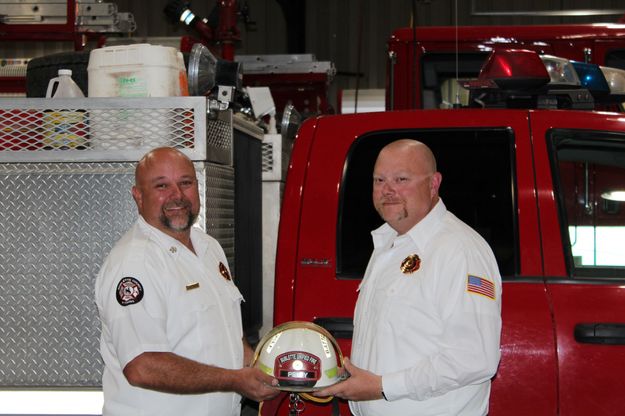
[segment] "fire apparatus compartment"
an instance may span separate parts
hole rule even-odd
[[[333,63],[328,61],[317,61],[315,56],[311,54],[301,54],[299,55],[238,55],[235,59],[243,65],[243,83],[247,86],[266,86],[270,88],[274,100],[276,104],[277,118],[282,117],[282,112],[287,104],[292,104],[301,113],[304,118],[320,114],[326,114],[330,112],[330,105],[328,101],[328,88],[337,73]]]
[[[242,121],[234,121],[231,111],[209,112],[206,97],[124,98],[0,99],[0,207],[3,217],[0,227],[0,277],[2,284],[0,295],[0,376],[5,387],[100,387],[102,366],[98,350],[100,325],[93,297],[94,280],[102,262],[114,244],[136,219],[137,210],[130,194],[136,162],[155,145],[177,147],[192,160],[196,168],[202,205],[197,225],[218,240],[224,248],[232,271],[250,310],[262,308],[261,302],[253,299],[261,294],[261,268],[246,270],[249,255],[261,252],[261,243],[236,233],[249,233],[251,228],[260,229],[260,208],[254,216],[244,209],[237,213],[235,201],[242,194],[251,206],[260,207],[261,171],[259,129]],[[258,168],[258,182],[243,176]],[[246,322],[247,329],[261,326],[258,312],[258,322]]]

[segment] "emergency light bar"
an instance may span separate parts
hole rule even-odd
[[[494,49],[482,68],[476,80],[458,80],[459,84],[471,92],[470,104],[476,103],[483,107],[532,108],[557,108],[594,109],[596,100],[613,103],[625,101],[625,70],[605,67],[594,64],[579,62],[549,55],[540,55],[535,51],[520,49]]]
[[[575,69],[570,60],[550,55],[542,55],[540,57],[550,77],[550,85],[557,86],[578,87],[582,85]]]
[[[608,67],[600,66],[600,68],[609,86],[610,94],[617,95],[621,95],[625,93],[625,70],[621,69]]]
[[[589,90],[593,95],[606,94],[610,93],[609,87],[604,75],[599,66],[600,65],[586,63],[575,61],[570,61],[577,73],[581,83],[581,86]]]

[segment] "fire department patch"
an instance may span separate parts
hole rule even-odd
[[[228,269],[221,261],[219,264],[219,271],[222,276],[227,280],[230,281],[231,279],[231,277]]]
[[[132,277],[123,277],[117,286],[116,294],[116,298],[118,302],[121,306],[125,306],[135,304],[141,301],[143,297],[144,291],[141,283],[136,279]]]
[[[400,267],[401,271],[405,274],[409,274],[417,271],[420,267],[421,260],[417,254],[411,254],[403,260]]]

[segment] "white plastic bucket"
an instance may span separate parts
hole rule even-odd
[[[122,45],[99,48],[91,50],[88,66],[88,88],[90,97],[163,97],[184,95],[181,77],[181,61],[184,70],[184,66],[181,53],[174,48],[159,45],[141,44]]]
[[[165,46],[145,44],[132,44],[106,47],[92,50],[89,57],[88,73],[89,97],[160,97],[188,95],[186,72],[182,54],[174,48]],[[151,148],[170,144],[172,133],[171,122],[168,118],[169,111],[165,109],[155,109],[150,112],[148,124],[153,130],[149,131],[136,126],[143,125],[140,121],[146,118],[144,111],[128,109],[121,111],[91,110],[91,120],[92,146],[97,149],[118,149]],[[116,133],[111,134],[111,126]]]

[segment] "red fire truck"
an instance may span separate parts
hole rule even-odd
[[[442,105],[451,104],[445,100],[446,88],[454,85],[444,81],[460,78],[476,77],[491,50],[516,48],[532,50],[542,54],[553,55],[572,60],[625,69],[625,24],[596,24],[592,25],[500,26],[431,27],[415,28],[402,28],[395,31],[388,42],[387,110],[438,108]]]
[[[472,89],[468,92],[453,87],[471,108],[451,104],[452,109],[421,109],[310,118],[301,126],[292,152],[281,213],[276,264],[274,324],[293,320],[314,321],[329,330],[337,339],[345,356],[350,354],[353,311],[359,285],[373,247],[369,233],[382,223],[371,202],[373,165],[379,149],[396,138],[413,138],[424,142],[433,150],[443,177],[441,196],[448,209],[480,233],[493,248],[503,280],[503,324],[500,367],[492,383],[490,416],[625,415],[622,375],[625,371],[625,187],[625,116],[620,112],[597,111],[599,102],[618,110],[625,97],[613,94],[620,84],[618,71],[611,78],[609,69],[588,64],[586,60],[623,67],[625,52],[625,26],[588,26],[574,36],[571,28],[522,27],[523,41],[518,35],[520,28],[460,28],[460,51],[471,55],[455,68],[455,51],[450,40],[455,28],[439,28],[397,31],[388,43],[396,58],[389,77],[389,108],[437,108],[445,101],[441,86],[446,78],[474,78],[459,83]],[[332,415],[332,405],[307,402],[303,414]],[[288,415],[289,400],[266,407]],[[565,71],[576,72],[578,84],[562,80]],[[579,59],[572,67],[556,56]],[[340,404],[340,414],[350,414],[344,402]],[[478,36],[491,38],[490,44],[477,41]],[[561,75],[544,76],[550,69]]]

